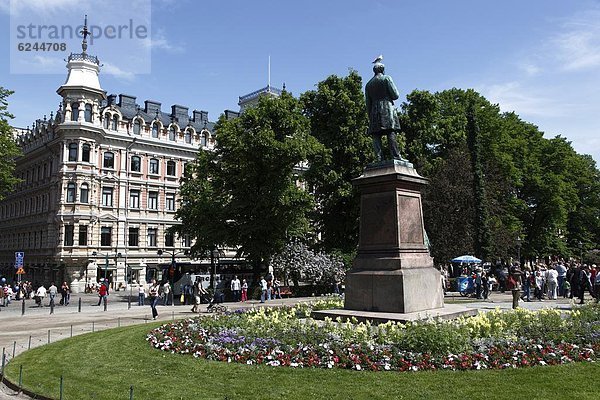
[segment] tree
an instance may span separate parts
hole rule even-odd
[[[8,193],[12,190],[14,186],[20,180],[14,175],[15,165],[15,159],[22,153],[15,142],[12,135],[12,129],[7,121],[14,116],[7,111],[8,103],[7,99],[13,92],[0,87],[0,200],[4,199]]]
[[[300,98],[305,115],[309,118],[311,135],[326,147],[326,151],[309,158],[309,169],[306,175],[307,182],[313,190],[317,203],[314,219],[321,235],[320,247],[328,251],[337,250],[344,254],[352,253],[358,244],[359,194],[352,184],[352,180],[362,174],[366,165],[374,160],[370,137],[366,134],[367,126],[367,118],[361,77],[352,69],[346,77],[340,77],[333,75],[318,83],[316,91],[305,92]]]
[[[222,115],[215,128],[217,142],[214,152],[201,151],[198,155],[196,162],[188,166],[181,187],[181,206],[175,215],[183,223],[173,229],[182,234],[188,234],[196,239],[191,252],[196,255],[203,255],[217,247],[229,246],[238,248],[238,255],[245,257],[257,268],[264,267],[272,255],[281,250],[289,238],[301,237],[310,232],[309,213],[315,208],[311,194],[299,186],[302,177],[297,174],[295,167],[322,149],[316,140],[309,135],[309,121],[302,114],[298,101],[285,91],[279,98],[261,97],[257,106],[248,109],[237,118],[228,120]]]
[[[307,282],[316,285],[321,285],[327,287],[344,279],[345,275],[344,263],[339,259],[322,252],[316,252],[312,250],[304,243],[298,240],[294,240],[286,245],[282,251],[273,257],[271,264],[276,275],[284,277],[285,281],[291,280],[297,288],[299,281]]]

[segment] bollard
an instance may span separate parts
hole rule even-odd
[[[133,385],[130,386],[130,391],[129,400],[133,400]]]
[[[25,298],[23,298],[22,303],[22,311],[21,309],[22,317],[25,313],[26,306],[25,299]]]
[[[82,298],[80,297],[78,301],[78,312],[81,312],[82,302]]]
[[[50,344],[50,330],[48,330],[48,339],[47,343]]]
[[[92,322],[92,332],[96,331],[95,330],[95,324],[93,320]]]
[[[23,368],[22,364],[19,368],[19,376],[18,389],[19,389],[18,393],[20,394],[22,391],[22,374]]]
[[[31,343],[32,337],[30,334],[28,344],[28,350],[31,349]]]
[[[130,293],[128,299],[128,310],[131,309],[131,305],[132,289],[132,285],[130,285]]]
[[[12,359],[16,358],[15,357],[16,349],[16,341],[13,342],[13,346]]]
[[[122,326],[121,325],[120,320],[120,316],[118,319],[118,327]]]
[[[71,323],[70,328],[70,337],[73,337],[73,326]]]
[[[63,400],[63,377],[61,374],[60,378],[59,395],[59,399],[62,400]]]

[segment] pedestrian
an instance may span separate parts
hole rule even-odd
[[[143,306],[145,301],[145,288],[143,283],[139,282],[138,289],[138,306]]]
[[[579,304],[584,304],[585,290],[589,290],[593,297],[592,285],[591,287],[589,268],[588,266],[584,264],[581,267],[579,274],[579,297],[580,301]]]
[[[566,279],[567,269],[563,264],[563,263],[559,261],[554,267],[558,274],[557,281],[558,291],[558,295],[564,297],[564,292],[563,288],[564,286],[564,282]]]
[[[509,287],[512,293],[512,308],[514,309],[518,308],[519,298],[520,300],[520,294],[522,282],[521,278],[522,276],[522,272],[516,264],[511,267],[508,281]]]
[[[108,282],[107,280],[103,280],[98,290],[99,300],[98,305],[99,307],[102,303],[104,305],[104,309],[106,309],[107,305],[107,300],[109,293],[108,286]]]
[[[263,303],[265,302],[267,295],[268,286],[267,288],[267,282],[264,277],[261,277],[260,283],[261,293],[261,298],[260,302]]]
[[[35,300],[38,305],[38,307],[43,307],[43,301],[47,293],[46,288],[42,285],[40,285],[36,291],[34,296]]]
[[[168,281],[167,281],[163,284],[162,291],[164,298],[163,305],[165,306],[169,305],[169,300],[171,292],[171,287]]]
[[[546,272],[547,292],[548,299],[557,300],[558,277],[558,272],[551,265]]]
[[[280,281],[276,278],[274,278],[273,283],[273,299],[278,299],[276,298],[282,299],[281,295],[280,286]]]
[[[66,306],[69,304],[70,300],[70,288],[66,281],[61,285],[61,299],[60,304]]]
[[[150,304],[152,312],[153,320],[156,320],[158,316],[158,312],[156,308],[157,305],[160,297],[159,296],[159,290],[160,286],[159,285],[155,279],[153,279],[151,285],[149,289],[149,292]]]
[[[592,265],[595,271],[594,282],[594,292],[597,304],[599,301],[600,303],[600,265],[596,266],[597,265]]]
[[[247,296],[248,288],[248,284],[246,280],[247,279],[243,279],[241,287],[241,301],[244,302],[248,300]]]
[[[563,284],[563,288],[562,286],[563,292],[563,298],[569,298],[571,295],[571,284],[569,280],[568,279],[564,279]]]
[[[230,288],[233,294],[233,299],[235,302],[239,302],[241,297],[240,295],[241,293],[241,283],[237,276],[237,275],[231,280],[230,287]]]
[[[49,305],[50,307],[54,306],[55,302],[55,298],[58,293],[58,289],[55,285],[54,282],[51,282],[51,284],[49,288],[48,287],[49,301]]]

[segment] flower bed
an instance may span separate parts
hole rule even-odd
[[[463,318],[452,321],[428,321],[403,324],[390,322],[376,326],[366,323],[331,321],[316,321],[308,317],[312,309],[340,307],[338,300],[331,299],[307,305],[302,305],[292,308],[261,308],[245,312],[237,312],[224,315],[189,319],[163,325],[148,334],[147,339],[154,347],[161,350],[219,361],[276,366],[334,368],[381,371],[386,370],[409,371],[446,369],[459,370],[492,368],[497,369],[562,364],[580,361],[595,361],[600,350],[600,306],[589,305],[564,314],[557,310],[529,311],[522,309],[508,312],[494,311],[469,318]]]

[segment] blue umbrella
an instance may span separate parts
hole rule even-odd
[[[451,260],[452,262],[471,263],[480,263],[483,261],[482,260],[470,255],[464,255],[455,258]]]

